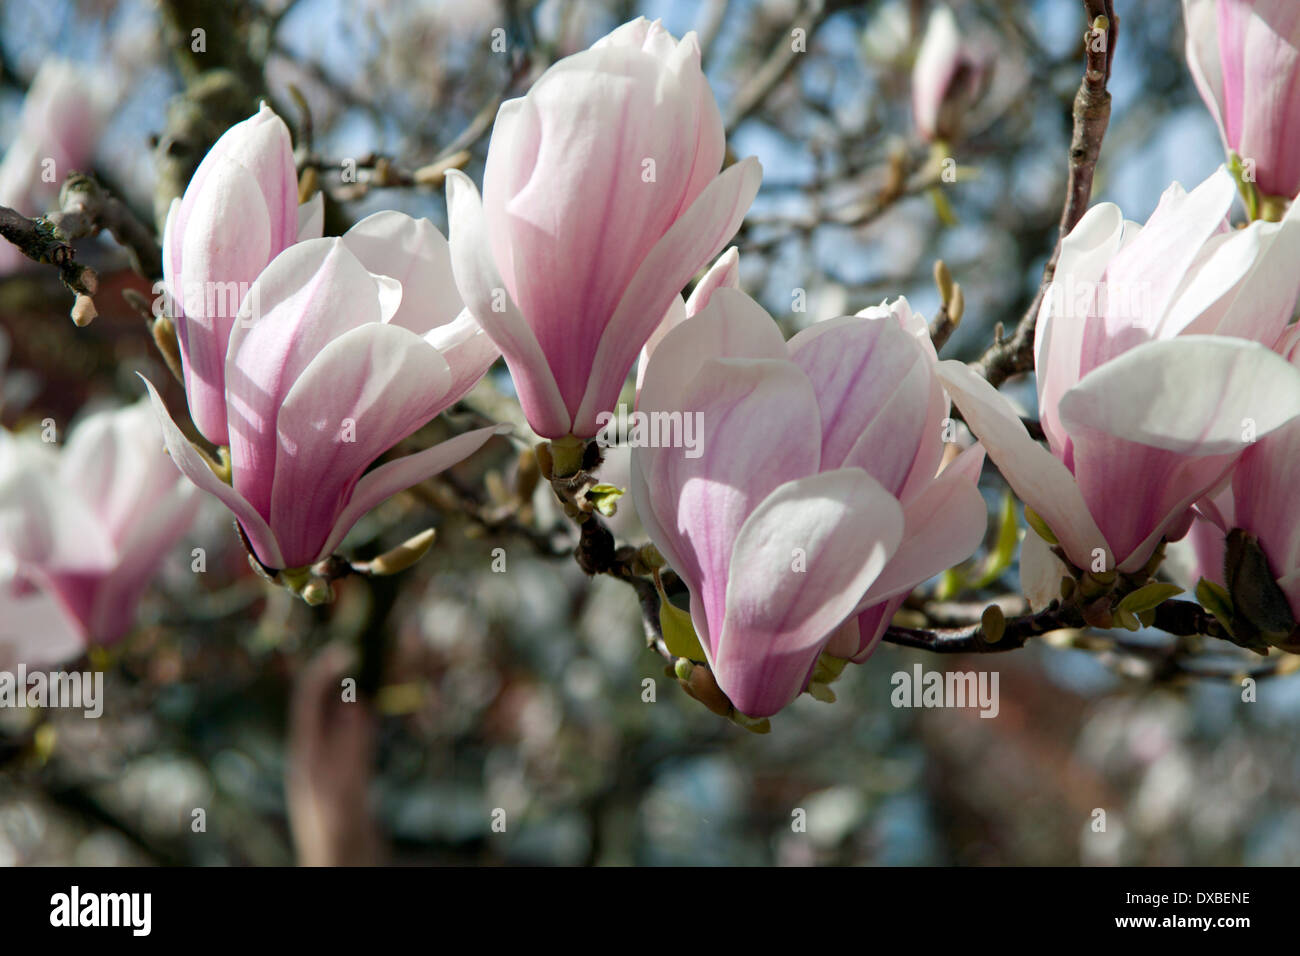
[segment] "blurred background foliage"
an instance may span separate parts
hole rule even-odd
[[[370,555],[433,523],[437,546],[414,570],[381,583],[345,579],[333,608],[311,609],[253,577],[225,512],[210,506],[159,575],[131,639],[91,656],[107,672],[107,708],[97,722],[66,712],[0,711],[0,863],[282,864],[295,860],[283,790],[291,693],[311,658],[331,640],[383,652],[372,797],[386,859],[399,863],[536,864],[1282,864],[1300,860],[1300,679],[1270,678],[1247,705],[1235,681],[1153,681],[1111,656],[1043,645],[981,659],[927,655],[887,645],[838,683],[835,705],[800,698],[761,738],[713,716],[682,694],[644,643],[634,593],[612,579],[587,580],[565,552],[572,540],[542,489],[521,510],[536,530],[526,537],[482,515],[514,494],[516,452],[504,441],[451,473],[380,508],[348,541],[355,553]],[[239,118],[263,95],[289,120],[330,195],[330,232],[385,207],[447,223],[441,190],[380,184],[375,158],[409,171],[467,147],[470,175],[480,178],[490,118],[500,97],[518,95],[540,69],[636,15],[660,17],[674,35],[699,29],[735,156],[759,155],[766,181],[741,236],[742,285],[780,318],[787,331],[904,293],[927,316],[939,306],[930,268],[942,256],[966,292],[966,316],[944,355],[971,359],[1029,304],[1055,237],[1084,28],[1081,4],[1056,0],[953,3],[960,22],[996,43],[995,81],[952,152],[963,172],[957,184],[911,188],[930,153],[911,133],[908,78],[927,4],[825,0],[709,0],[705,2],[276,0],[6,0],[0,13],[0,147],[12,138],[25,89],[43,60],[66,57],[88,70],[113,107],[95,155],[94,172],[148,221],[201,155],[204,132],[184,110],[207,69],[226,68],[237,81],[200,119]],[[101,271],[100,318],[80,331],[67,320],[68,297],[48,268],[0,278],[0,322],[9,343],[2,424],[13,429],[52,416],[62,427],[87,405],[138,398],[137,370],[159,383],[169,379],[123,289],[150,292],[107,237],[80,252]],[[1121,2],[1111,118],[1093,198],[1119,201],[1129,219],[1145,220],[1170,180],[1196,184],[1221,162],[1221,145],[1184,66],[1180,4]],[[890,675],[914,666],[999,671],[1001,713],[891,708]],[[450,420],[481,413],[509,419],[510,382],[499,367]],[[808,28],[807,48],[767,83],[795,24]],[[344,751],[323,758],[337,773],[365,780],[365,764]],[[643,541],[627,499],[615,524],[622,541]],[[361,185],[340,182],[338,163],[357,158]],[[196,22],[209,30],[203,54],[183,42]],[[1009,390],[1032,411],[1033,389],[1021,381]],[[1002,499],[997,475],[987,471],[990,510]],[[612,455],[607,481],[624,481],[626,464]],[[206,549],[206,572],[190,571],[194,547]],[[193,809],[205,809],[206,832],[192,832]],[[1095,808],[1107,811],[1106,832],[1092,831]],[[492,832],[495,808],[505,810],[506,832]],[[495,28],[508,40],[504,54],[490,49]],[[806,811],[807,832],[792,829],[797,808]],[[311,112],[309,149],[299,101]]]

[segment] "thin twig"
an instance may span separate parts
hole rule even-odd
[[[731,134],[738,124],[758,110],[770,94],[792,71],[802,51],[793,42],[794,30],[802,28],[806,42],[830,15],[848,3],[843,0],[808,0],[777,39],[770,53],[751,78],[737,93],[731,103],[726,122],[726,131]]]
[[[1033,349],[1037,317],[1048,287],[1052,282],[1064,239],[1084,215],[1090,199],[1094,174],[1110,115],[1110,95],[1107,89],[1118,30],[1118,19],[1114,13],[1112,0],[1083,0],[1090,28],[1085,37],[1085,72],[1074,101],[1067,189],[1055,247],[1045,267],[1042,280],[1031,306],[1021,319],[1011,337],[996,341],[972,367],[996,387],[1010,377],[1033,370]],[[1104,17],[1105,34],[1090,27]]]
[[[66,180],[60,193],[60,209],[46,216],[29,218],[8,207],[0,206],[0,235],[32,261],[57,267],[62,283],[76,296],[70,314],[77,325],[85,326],[97,315],[93,300],[98,288],[98,275],[94,269],[77,261],[72,242],[108,230],[130,255],[133,267],[142,275],[152,280],[161,276],[161,251],[151,229],[136,218],[125,203],[113,196],[90,176],[73,172]]]

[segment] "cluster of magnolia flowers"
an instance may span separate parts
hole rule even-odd
[[[629,493],[652,545],[641,563],[664,594],[663,632],[687,691],[751,727],[871,654],[909,593],[979,549],[989,520],[978,482],[986,454],[1027,507],[1021,583],[1034,608],[1074,600],[1102,627],[1151,624],[1151,606],[1113,601],[1150,581],[1168,542],[1193,534],[1205,562],[1198,597],[1242,643],[1293,647],[1300,595],[1300,349],[1291,322],[1300,286],[1300,149],[1287,94],[1299,76],[1300,11],[1286,3],[1186,0],[1189,60],[1234,160],[1190,192],[1171,185],[1145,226],[1126,221],[1114,204],[1095,205],[1066,238],[1038,317],[1034,355],[1043,445],[1029,434],[1016,407],[967,364],[939,360],[925,321],[902,299],[809,326],[787,341],[774,318],[740,289],[738,253],[725,251],[758,191],[762,170],[752,157],[725,166],[724,127],[692,34],[677,42],[659,24],[637,19],[548,69],[525,95],[500,107],[480,189],[460,171],[447,174],[448,240],[427,221],[381,211],[336,238],[323,238],[320,199],[301,205],[289,129],[268,107],[226,132],[166,219],[163,268],[191,421],[214,451],[191,445],[149,384],[155,420],[138,407],[82,424],[58,459],[0,444],[0,481],[25,488],[26,510],[4,512],[0,543],[20,556],[10,600],[75,609],[85,641],[111,640],[125,630],[132,600],[183,527],[194,501],[164,458],[231,510],[260,569],[313,601],[329,597],[313,572],[371,507],[475,453],[499,428],[482,428],[413,454],[371,465],[460,398],[503,356],[529,426],[544,439],[547,478],[581,478],[589,445],[614,410],[636,364],[637,412],[699,417],[704,438],[695,449],[633,442]],[[968,49],[946,10],[937,14],[919,60],[914,110],[926,138],[950,137],[987,64],[987,50]],[[689,614],[673,607],[662,587],[669,568],[689,594]],[[1240,191],[1253,221],[1234,228],[1228,214]],[[957,439],[953,403],[976,441]],[[79,486],[66,495],[44,473]],[[707,268],[687,301],[679,292]]]

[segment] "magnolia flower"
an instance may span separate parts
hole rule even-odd
[[[1300,191],[1300,6],[1292,0],[1183,0],[1186,25],[1186,55],[1194,81],[1217,123],[1226,148],[1252,164],[1257,187],[1268,196],[1290,198]]]
[[[469,432],[428,449],[367,470],[378,457],[462,397],[481,377],[499,354],[468,313],[462,311],[450,278],[446,243],[428,221],[383,211],[363,220],[343,237],[305,240],[280,254],[255,281],[233,328],[225,368],[225,416],[229,423],[230,483],[223,482],[171,421],[157,393],[150,387],[172,457],[186,476],[232,509],[257,557],[269,569],[298,569],[331,554],[358,519],[380,502],[467,457],[499,430],[491,427]]]
[[[1234,529],[1240,529],[1255,539],[1267,560],[1269,577],[1275,580],[1295,620],[1300,620],[1300,484],[1295,480],[1300,454],[1300,419],[1295,419],[1252,443],[1242,453],[1232,476],[1230,487],[1199,502],[1193,532],[1201,574],[1216,584],[1233,586],[1225,574],[1225,560],[1240,563],[1241,559],[1231,555],[1225,536]],[[1236,586],[1234,597],[1257,606],[1236,608],[1238,615],[1257,616],[1268,607],[1256,588]],[[1300,366],[1300,334],[1292,326],[1281,349],[1294,366]],[[1239,575],[1243,569],[1234,567],[1233,571]]]
[[[166,554],[189,528],[198,505],[193,487],[180,479],[164,453],[161,433],[151,410],[142,401],[126,408],[92,414],[76,425],[60,454],[44,443],[0,433],[0,604],[3,608],[0,646],[26,663],[53,662],[75,656],[85,645],[116,641],[132,627],[137,603]]]
[[[991,53],[983,44],[963,36],[952,10],[946,5],[937,5],[931,13],[912,73],[913,118],[918,134],[927,141],[949,141],[959,138],[965,114],[982,98],[990,79],[994,62]]]
[[[655,423],[696,414],[703,430],[702,454],[692,459],[678,448],[633,446],[631,489],[638,515],[655,545],[691,591],[691,618],[718,684],[742,713],[759,718],[779,711],[804,689],[819,657],[834,637],[833,655],[851,657],[867,653],[878,636],[878,621],[857,623],[925,579],[974,552],[986,528],[986,509],[973,481],[978,450],[962,466],[934,480],[942,454],[942,427],[948,404],[935,376],[933,347],[919,335],[925,324],[904,303],[816,324],[786,343],[767,312],[742,293],[725,287],[714,290],[705,309],[665,334],[650,359],[637,408]]]
[[[549,438],[594,436],[598,413],[612,409],[636,356],[687,281],[719,252],[736,231],[758,188],[762,172],[756,159],[743,160],[719,175],[725,149],[721,116],[701,69],[698,40],[692,32],[678,43],[658,24],[639,19],[619,28],[590,48],[552,65],[524,97],[505,102],[498,113],[487,159],[482,200],[468,178],[454,170],[447,177],[451,246],[456,278],[468,307],[503,352],[528,421],[536,433]]]
[[[75,170],[86,170],[90,163],[108,111],[108,101],[103,84],[66,60],[51,59],[45,61],[37,73],[25,98],[14,137],[7,145],[0,167],[0,203],[28,216],[45,213],[55,205],[61,185],[69,173]],[[0,247],[0,274],[29,261],[15,248],[4,242]]]
[[[245,296],[261,272],[279,253],[300,239],[320,237],[324,212],[319,196],[299,210],[297,177],[288,127],[264,104],[256,115],[228,129],[203,159],[180,200],[173,200],[166,222],[162,241],[164,282],[176,322],[188,403],[193,421],[203,436],[218,446],[230,443],[225,407],[225,362],[232,326]]]
[[[858,605],[857,614],[838,629],[825,649],[833,656],[861,663],[875,650],[894,616],[914,587],[968,558],[980,545],[987,527],[987,509],[977,487],[984,460],[984,449],[976,443],[963,450],[944,445],[950,404],[937,373],[938,360],[924,317],[912,312],[905,298],[893,302],[860,311],[857,317],[900,326],[918,347],[909,351],[898,340],[892,357],[887,353],[867,355],[860,375],[873,381],[851,383],[856,396],[870,395],[883,405],[863,414],[870,423],[859,442],[859,456],[893,456],[904,461],[910,448],[917,449],[901,482],[876,474],[902,505],[905,519],[904,539],[883,573]],[[812,379],[832,375],[838,363],[848,360],[835,354],[837,344],[834,335],[819,344],[820,354],[813,360],[806,340],[822,323],[791,339],[790,348]],[[848,323],[854,337],[861,335],[854,323]],[[910,412],[895,406],[910,403]],[[891,330],[889,340],[897,340]]]
[[[1162,538],[1176,539],[1186,532],[1192,504],[1221,483],[1247,444],[1300,414],[1300,375],[1267,346],[1275,344],[1290,318],[1300,287],[1300,224],[1292,213],[1281,223],[1257,222],[1242,230],[1230,230],[1226,220],[1236,186],[1223,168],[1190,193],[1171,185],[1145,227],[1125,222],[1114,204],[1100,204],[1089,211],[1064,241],[1055,275],[1038,316],[1035,345],[1039,414],[1050,452],[1032,440],[1009,402],[962,362],[940,362],[941,373],[963,416],[1019,497],[1041,517],[1072,563],[1085,570],[1134,572],[1144,567]],[[1034,562],[1051,555],[1046,548],[1026,545],[1021,565]]]

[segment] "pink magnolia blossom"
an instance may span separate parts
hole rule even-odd
[[[919,357],[898,347],[913,362],[904,373],[901,360],[869,355],[870,363],[895,362],[885,367],[864,363],[860,376],[876,379],[870,386],[859,380],[851,385],[860,394],[875,395],[875,401],[886,403],[871,413],[870,424],[860,441],[859,455],[906,455],[912,445],[917,449],[901,485],[887,477],[881,479],[900,501],[906,521],[902,543],[882,574],[858,605],[857,614],[839,629],[825,648],[830,655],[862,662],[874,651],[893,617],[913,589],[970,556],[979,546],[987,527],[987,509],[977,487],[986,454],[978,443],[959,452],[944,466],[943,428],[950,426],[950,404],[937,373],[937,356],[924,318],[912,312],[905,298],[894,302],[858,312],[858,317],[899,325],[918,346]],[[832,340],[821,345],[820,367],[809,361],[800,363],[812,378],[832,374],[838,362]],[[813,331],[808,329],[790,341],[792,351],[806,347],[800,339]],[[894,408],[895,402],[914,405],[910,416]]]
[[[192,481],[224,502],[234,512],[258,558],[270,569],[301,568],[329,555],[361,516],[388,497],[441,471],[476,451],[498,428],[482,428],[367,471],[378,457],[462,397],[482,377],[499,353],[461,304],[451,280],[446,241],[429,222],[385,211],[365,219],[341,238],[306,239],[281,253],[255,281],[232,332],[225,369],[225,415],[229,422],[231,485],[221,481],[170,420],[156,392],[150,387],[174,461]]]
[[[981,98],[990,79],[993,63],[991,52],[980,42],[964,36],[951,9],[942,3],[932,10],[913,69],[912,78],[913,120],[919,135],[926,141],[951,140],[959,136],[965,115]]]
[[[1135,571],[1146,563],[1162,538],[1181,538],[1191,519],[1190,506],[1222,483],[1249,441],[1277,429],[1300,412],[1300,376],[1273,350],[1300,294],[1300,222],[1293,212],[1281,223],[1258,222],[1236,231],[1225,220],[1236,192],[1232,177],[1222,168],[1189,194],[1171,185],[1145,226],[1125,222],[1114,204],[1100,204],[1089,211],[1065,240],[1056,273],[1039,313],[1035,345],[1039,414],[1049,449],[1032,440],[1008,401],[962,362],[941,362],[941,373],[963,416],[1019,497],[1042,517],[1073,564],[1084,569]],[[1027,548],[1021,561],[1044,559],[1046,548]]]
[[[1268,560],[1270,569],[1296,617],[1300,620],[1300,483],[1296,480],[1300,463],[1300,419],[1296,419],[1260,438],[1244,450],[1234,471],[1229,488],[1198,504],[1199,516],[1193,530],[1202,575],[1216,583],[1224,584],[1225,535],[1234,528],[1242,529],[1255,537]],[[1300,336],[1292,329],[1282,348],[1294,366],[1300,366]]]
[[[229,444],[225,399],[225,361],[232,328],[244,296],[262,271],[279,253],[300,239],[320,236],[323,219],[319,196],[299,211],[297,177],[288,127],[264,104],[256,115],[233,126],[213,145],[193,176],[182,198],[173,202],[166,221],[162,245],[164,280],[176,322],[189,409],[198,430],[215,445]]]
[[[164,557],[188,529],[196,512],[197,496],[167,460],[160,430],[150,408],[143,401],[125,408],[92,414],[76,425],[61,453],[46,444],[0,433],[0,599],[5,626],[0,629],[0,652],[29,663],[48,663],[72,657],[87,645],[116,641],[132,627],[138,602]]]
[[[986,528],[986,509],[974,483],[980,452],[975,448],[962,465],[936,476],[943,449],[941,421],[948,411],[923,322],[904,303],[816,324],[786,343],[767,312],[736,289],[714,288],[706,307],[665,334],[649,360],[637,412],[700,415],[702,443],[695,459],[672,447],[633,447],[631,488],[636,510],[651,539],[691,592],[691,618],[719,685],[742,713],[759,718],[779,711],[804,689],[823,649],[843,657],[865,657],[880,635],[883,610],[922,581],[974,552]]]
[[[1266,195],[1290,198],[1300,192],[1300,5],[1291,0],[1183,0],[1187,33],[1186,56],[1196,84],[1219,127],[1226,148],[1254,164],[1255,182]]]
[[[687,281],[719,252],[736,231],[758,188],[762,172],[755,158],[745,159],[718,175],[725,151],[721,116],[702,71],[698,39],[691,33],[678,43],[658,24],[641,19],[623,25],[591,48],[552,65],[524,96],[501,105],[487,157],[482,200],[468,178],[455,171],[447,175],[451,246],[457,282],[472,313],[502,349],[529,424],[542,437],[594,436],[597,414],[612,409],[636,356]]]

